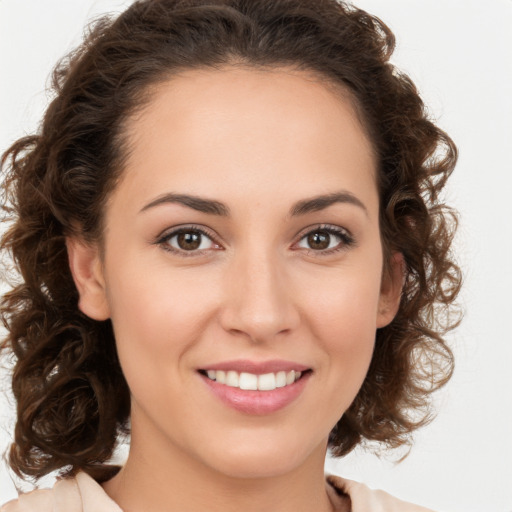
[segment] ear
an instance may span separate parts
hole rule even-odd
[[[110,311],[107,300],[105,283],[102,264],[99,249],[96,244],[87,244],[82,240],[67,237],[66,242],[70,268],[76,286],[79,293],[79,309],[92,319],[102,321],[110,318]]]
[[[377,328],[384,327],[391,323],[397,313],[399,308],[405,275],[405,264],[403,254],[397,252],[392,254],[388,265],[383,274],[379,302],[379,306],[377,316]]]

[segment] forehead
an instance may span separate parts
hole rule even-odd
[[[211,196],[221,196],[225,191],[226,181],[238,180],[241,188],[249,192],[252,185],[259,186],[266,184],[288,190],[293,182],[297,194],[305,197],[317,192],[324,193],[331,190],[313,190],[317,188],[340,188],[339,177],[345,173],[343,186],[351,188],[360,180],[362,174],[367,174],[365,185],[375,190],[375,162],[372,146],[358,117],[349,93],[308,72],[283,68],[264,69],[230,67],[218,70],[193,70],[184,72],[154,86],[145,107],[126,121],[125,130],[129,151],[123,178],[133,184],[139,196],[162,193],[161,187]]]

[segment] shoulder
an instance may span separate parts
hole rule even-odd
[[[327,475],[328,488],[331,495],[342,495],[349,496],[352,504],[352,512],[434,512],[429,509],[420,506],[405,502],[383,491],[371,489],[364,484],[339,477],[331,475]]]
[[[43,489],[20,495],[18,499],[13,500],[0,507],[0,512],[82,512],[86,510],[93,510],[97,512],[122,512],[120,508],[112,501],[98,483],[85,473],[79,473],[75,478],[65,478],[57,481],[52,489]]]
[[[43,490],[39,490],[24,494],[22,494],[16,499],[9,501],[0,507],[0,512],[30,512],[34,511],[45,512],[53,512],[53,504],[52,491],[48,489]]]
[[[76,480],[74,479],[63,479],[58,481],[52,489],[42,489],[22,494],[16,499],[8,502],[0,508],[0,512],[52,512],[57,511],[56,502],[61,501],[67,508],[71,512],[81,512],[81,504],[77,487]]]

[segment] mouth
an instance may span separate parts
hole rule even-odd
[[[197,369],[198,374],[206,386],[222,403],[239,412],[250,415],[265,415],[275,413],[285,408],[300,398],[313,373],[312,368],[296,362],[279,359],[263,361],[256,361],[239,359],[209,364]]]
[[[202,369],[198,372],[210,380],[222,385],[242,390],[253,391],[272,391],[281,388],[285,388],[292,385],[306,375],[312,372],[310,369],[300,371],[294,370],[271,372],[260,374],[230,370]]]

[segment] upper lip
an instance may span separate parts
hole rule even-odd
[[[269,373],[275,373],[281,371],[285,371],[287,372],[293,370],[302,372],[310,369],[310,367],[292,361],[282,360],[255,361],[238,359],[238,360],[225,361],[207,365],[200,368],[201,370],[230,371],[244,372],[259,375]]]

